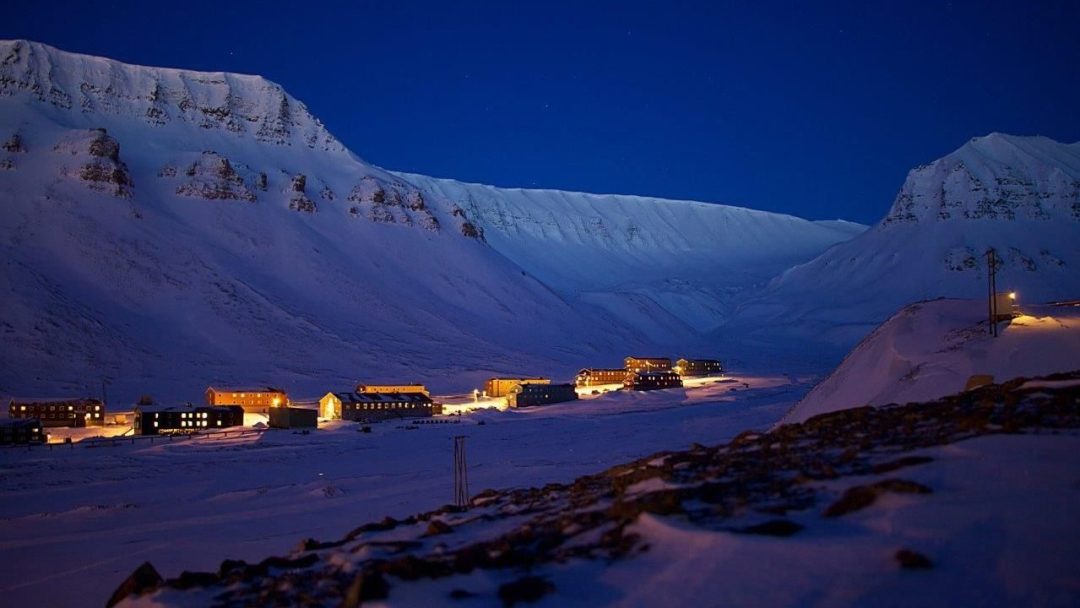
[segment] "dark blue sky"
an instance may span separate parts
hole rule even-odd
[[[5,9],[0,38],[30,38],[62,48],[141,64],[261,74],[285,86],[359,156],[388,168],[493,184],[649,195],[737,204],[818,219],[843,218],[870,223],[882,217],[910,167],[943,156],[972,137],[993,131],[1046,135],[1066,142],[1080,139],[1080,2],[572,2],[444,1],[320,2],[78,2],[21,0]]]

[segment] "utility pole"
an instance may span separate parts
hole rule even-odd
[[[991,247],[986,253],[988,264],[988,310],[990,329],[990,333],[992,337],[997,337],[997,309],[996,286],[996,251]]]
[[[465,446],[465,442],[466,436],[453,436],[454,442],[454,504],[459,507],[464,508],[468,507],[469,496],[467,466]]]

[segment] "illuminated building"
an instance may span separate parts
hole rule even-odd
[[[194,406],[189,404],[177,406],[145,405],[137,405],[134,410],[133,431],[134,435],[151,435],[163,433],[192,432],[220,429],[243,425],[244,409],[238,405],[212,406]]]
[[[643,391],[683,387],[681,377],[673,371],[667,371],[648,371],[638,372],[628,375],[624,383],[624,387],[629,390]]]
[[[574,387],[571,383],[559,384],[548,384],[517,384],[506,397],[509,407],[514,408],[552,404],[579,399]]]
[[[582,387],[616,384],[622,385],[627,375],[627,370],[622,368],[585,368],[578,373],[575,380],[577,386]]]
[[[676,361],[673,371],[684,377],[705,376],[716,374],[721,374],[723,370],[720,360],[704,359],[687,359],[683,358]]]
[[[509,394],[514,387],[525,384],[550,384],[550,379],[539,377],[521,377],[517,378],[509,377],[495,377],[489,379],[485,384],[485,392],[487,396],[492,398],[505,396]]]
[[[370,421],[390,419],[429,417],[436,413],[438,407],[426,392],[389,392],[385,393],[363,392],[329,392],[320,400],[319,415],[324,418],[334,420]]]
[[[105,421],[105,408],[103,402],[97,399],[85,398],[13,398],[9,403],[9,419],[39,419],[43,427],[72,427],[103,426]]]
[[[672,363],[670,358],[650,357],[626,357],[624,367],[628,373],[659,371],[666,371],[672,369]]]
[[[270,408],[287,406],[289,402],[287,394],[284,390],[272,387],[217,387],[211,386],[206,389],[206,403],[211,406],[226,405],[240,405],[246,413],[267,413]]]

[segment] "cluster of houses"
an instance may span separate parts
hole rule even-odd
[[[244,413],[267,414],[270,428],[315,428],[319,417],[331,420],[367,421],[427,417],[442,414],[442,405],[435,402],[423,383],[393,385],[358,384],[352,391],[328,392],[318,401],[318,409],[295,407],[284,390],[273,387],[209,387],[205,394],[206,405],[165,406],[142,400],[134,408],[131,432],[136,435],[195,432],[244,425]],[[573,383],[553,383],[545,377],[493,377],[486,382],[483,394],[489,398],[503,398],[510,408],[538,406],[578,400],[577,388],[619,384],[627,390],[643,391],[681,387],[683,377],[716,375],[723,372],[721,361],[709,359],[672,359],[660,357],[626,357],[623,368],[587,368],[580,371]],[[8,419],[0,422],[0,444],[46,442],[45,428],[101,426],[105,425],[105,404],[100,400],[89,398],[59,399],[15,399],[9,402]]]

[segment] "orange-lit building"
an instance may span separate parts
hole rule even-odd
[[[43,427],[72,427],[103,426],[105,422],[105,407],[101,400],[89,398],[13,398],[9,403],[9,419],[39,419]]]
[[[635,357],[631,356],[626,358],[624,367],[628,373],[662,371],[672,370],[672,362],[670,358],[652,357]]]
[[[250,388],[234,387],[217,387],[211,386],[206,389],[206,403],[211,406],[240,405],[246,413],[267,413],[271,407],[283,407],[289,404],[287,393],[283,390],[272,387],[254,387]]]
[[[396,419],[430,417],[441,411],[439,405],[434,403],[426,392],[371,392],[329,392],[320,400],[319,415],[324,418],[334,420],[371,421]]]
[[[387,394],[410,393],[420,393],[430,396],[429,392],[423,384],[416,383],[410,384],[358,384],[356,387],[356,393],[372,393]]]
[[[492,398],[505,396],[509,394],[516,386],[528,384],[551,384],[550,379],[541,377],[495,377],[489,379],[485,384],[485,394]]]
[[[576,377],[575,382],[578,387],[583,387],[616,384],[622,385],[627,375],[627,370],[622,368],[586,368],[579,371]]]

